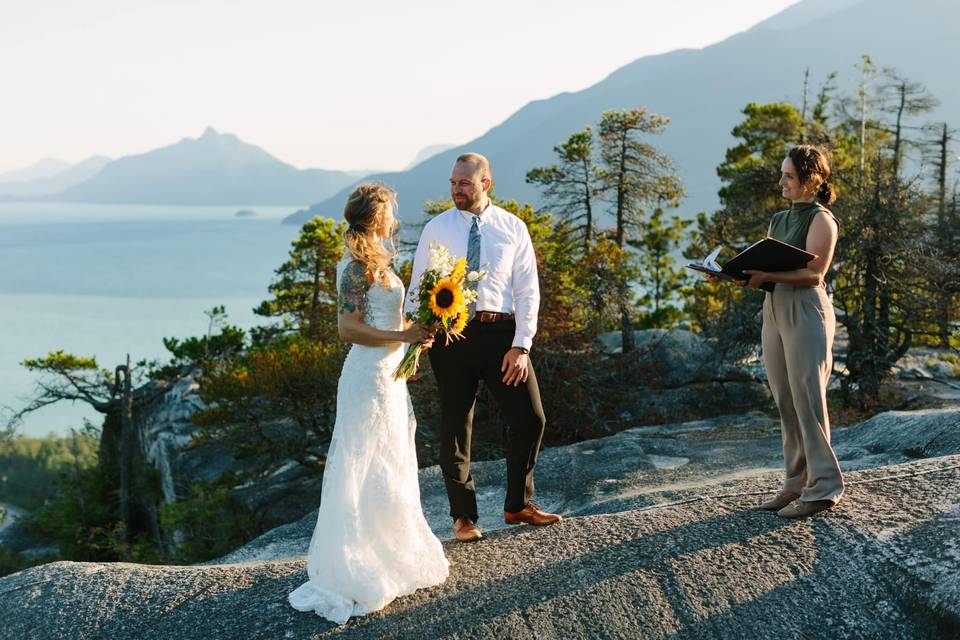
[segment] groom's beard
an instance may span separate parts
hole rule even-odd
[[[459,196],[454,196],[454,205],[460,210],[465,211],[471,210],[477,208],[481,200],[482,194],[472,197],[462,194]]]

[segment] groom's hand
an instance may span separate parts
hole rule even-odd
[[[528,375],[528,356],[519,349],[514,347],[507,351],[503,358],[501,370],[504,373],[503,382],[508,385],[517,386],[527,381]]]

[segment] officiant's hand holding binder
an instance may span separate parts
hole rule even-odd
[[[743,281],[749,280],[749,275],[742,273],[746,270],[754,270],[768,272],[785,272],[803,268],[817,256],[791,245],[767,236],[745,249],[721,267],[716,261],[721,247],[717,247],[702,263],[688,263],[686,267],[728,280]],[[773,292],[776,283],[767,282],[761,285],[762,289]]]

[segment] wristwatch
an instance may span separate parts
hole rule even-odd
[[[526,348],[521,346],[514,346],[513,348],[519,349],[523,354],[529,354],[529,349]]]

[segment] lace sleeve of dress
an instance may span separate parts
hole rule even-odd
[[[338,311],[342,313],[365,312],[367,307],[367,295],[369,287],[364,266],[356,261],[351,261],[343,269],[338,289]]]

